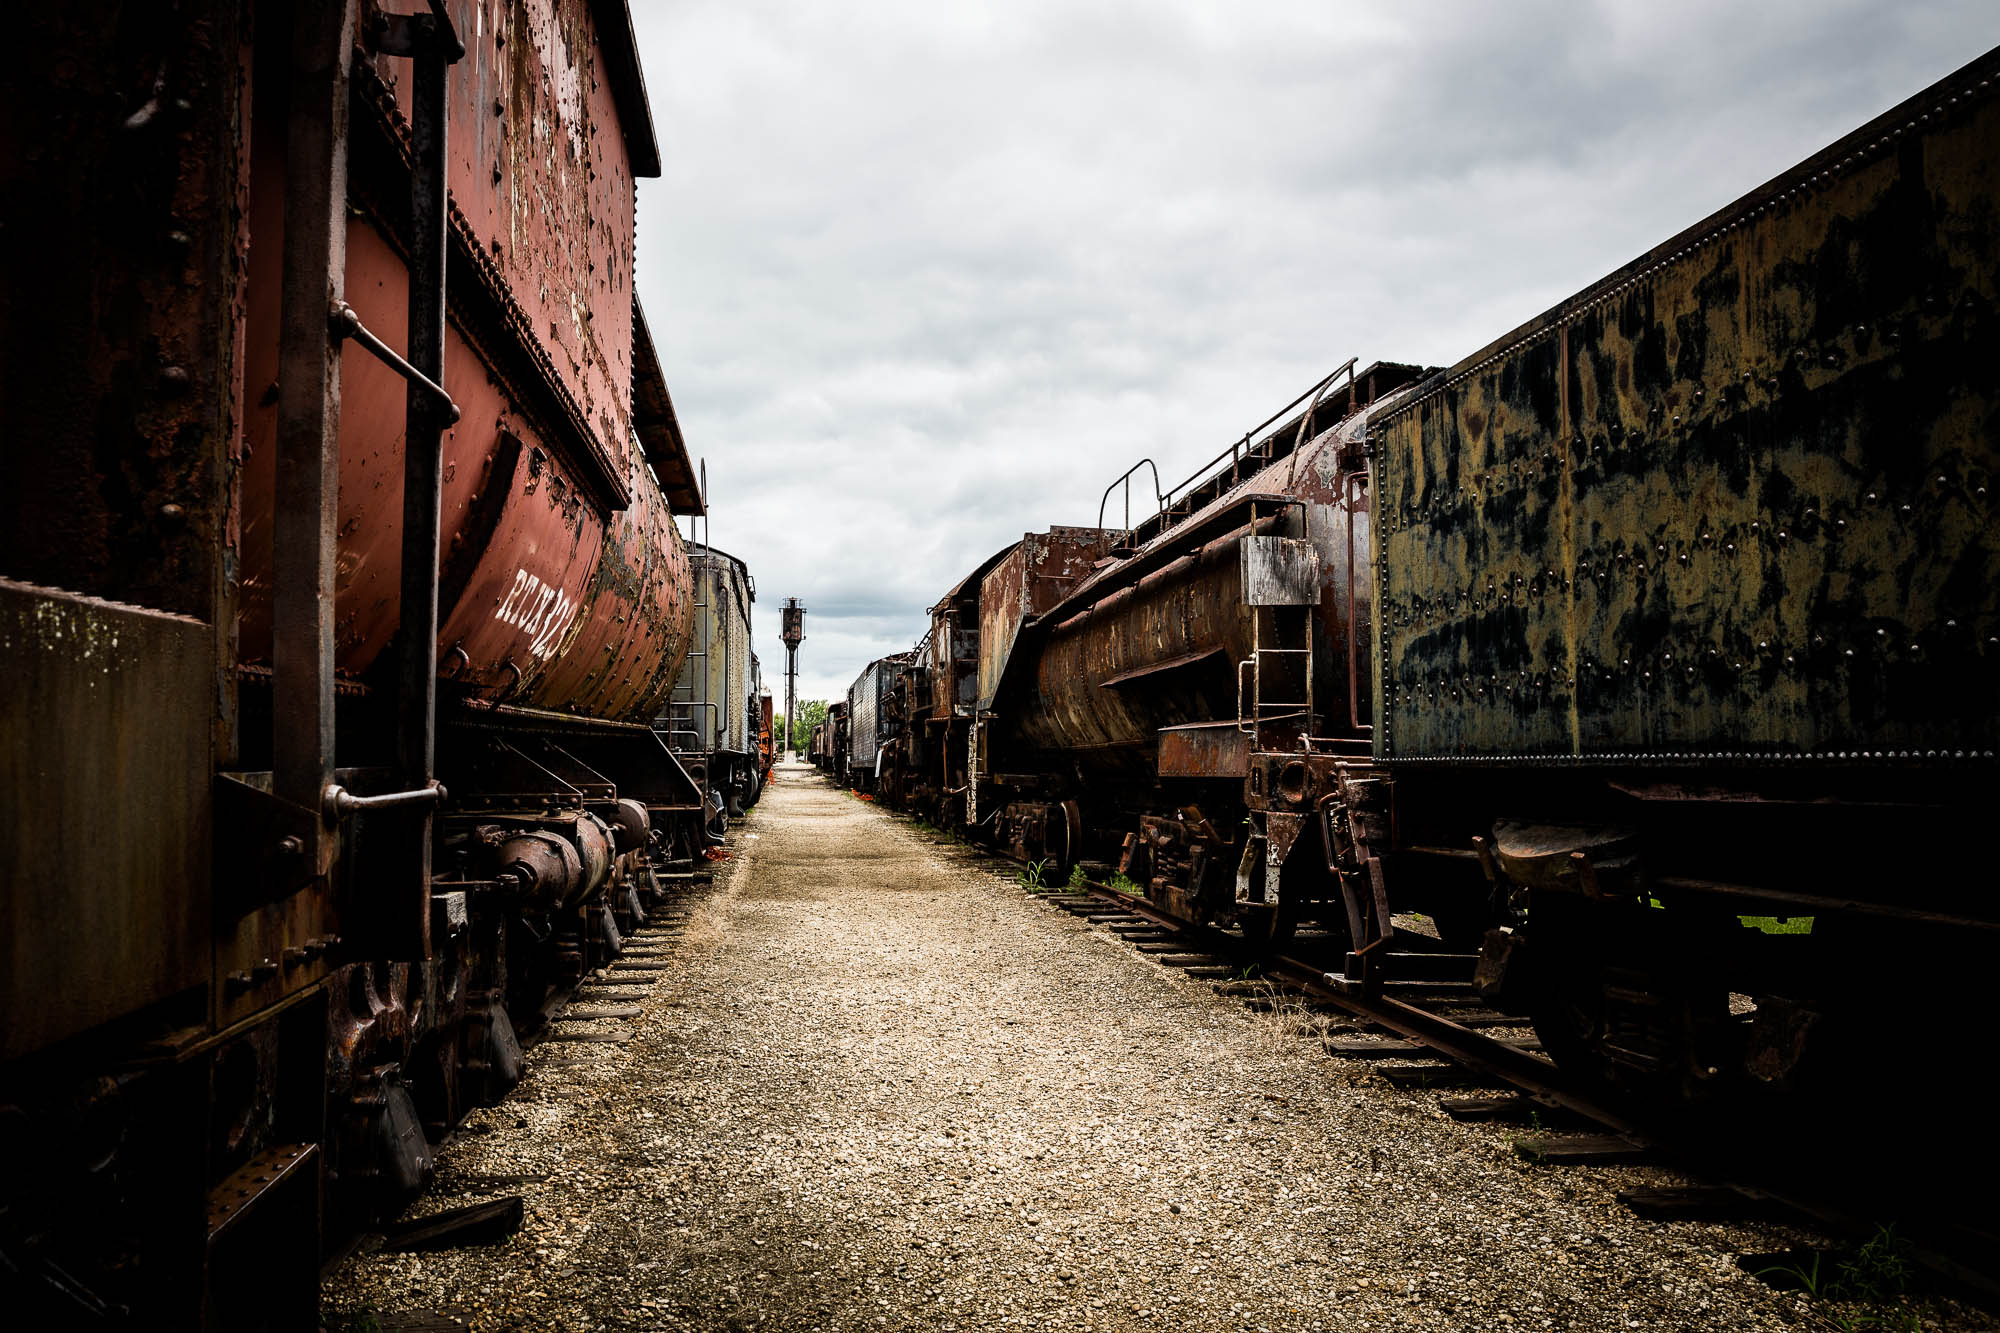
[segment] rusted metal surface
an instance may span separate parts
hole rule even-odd
[[[0,386],[9,456],[8,484],[0,490],[0,575],[225,623],[231,514],[227,488],[231,434],[239,407],[235,343],[216,331],[232,326],[241,302],[239,218],[248,135],[239,60],[245,37],[242,5],[133,6],[84,1],[11,9],[10,36],[35,62],[0,85],[0,122],[8,127],[0,157],[0,219],[11,256],[0,279]]]
[[[274,342],[276,355],[272,464],[270,587],[272,591],[270,660],[275,670],[272,795],[296,809],[317,810],[334,765],[334,654],[326,612],[334,591],[334,535],[343,358],[330,324],[345,269],[349,68],[356,34],[357,4],[346,1],[305,7],[293,17],[286,74],[287,95],[282,157],[283,227],[263,234],[282,237],[282,247],[265,245],[277,258],[279,283],[270,289],[278,308]],[[311,823],[303,830],[304,854],[312,873],[323,873],[331,857],[327,831]],[[274,194],[256,174],[252,194]]]
[[[7,738],[0,784],[0,826],[12,830],[0,854],[6,956],[0,1058],[12,1058],[111,1018],[192,990],[199,1020],[201,988],[208,978],[208,698],[212,644],[210,627],[193,619],[0,580],[0,734]]]
[[[1242,594],[1238,536],[1232,534],[1191,552],[1053,630],[1035,663],[1035,708],[1005,718],[1010,734],[1034,749],[1088,752],[1092,767],[1116,766],[1148,778],[1157,771],[1154,748],[1160,728],[1235,719],[1235,665],[1249,656],[1250,613]]]
[[[902,671],[908,660],[907,653],[875,660],[864,667],[847,692],[847,747],[844,758],[852,775],[870,780],[875,776],[881,751],[894,739],[900,727],[894,702]]]
[[[1990,55],[1464,362],[1386,415],[1380,438],[1383,756],[1398,758],[1736,759],[1796,755],[1822,759],[1987,757],[2000,739],[2000,533],[1992,487],[2000,465],[1993,366],[2000,361],[2000,101],[1992,93],[2000,60]]]
[[[630,39],[624,5],[578,0],[496,4],[489,0],[451,0],[446,6],[467,50],[452,79],[449,188],[477,249],[489,255],[537,341],[542,341],[608,472],[622,480],[631,468],[629,386],[634,372],[631,274],[634,266],[635,176],[658,174],[657,153],[644,109],[636,65],[620,58]],[[408,64],[381,55],[371,65],[407,120],[413,107]]]
[[[593,135],[600,156],[620,157],[610,89],[590,76],[592,40],[584,4],[564,4],[536,19],[517,9],[496,33],[491,5],[449,5],[469,52],[450,80],[451,317],[441,378],[463,413],[444,439],[439,656],[454,659],[452,683],[490,697],[619,718],[647,717],[673,682],[688,628],[685,561],[664,495],[626,441],[635,427],[666,441],[648,452],[686,459],[650,346],[635,347],[630,272],[630,175],[619,161],[575,166]],[[403,466],[399,396],[386,368],[361,357],[344,366],[335,646],[343,675],[365,678],[400,624],[400,524],[379,497],[396,493]],[[365,85],[395,93],[383,109],[367,96],[356,142],[370,146],[360,197],[372,203],[347,223],[346,284],[351,305],[371,329],[406,326],[408,216],[395,205],[392,166],[411,131],[407,63],[383,54],[363,71]],[[252,247],[246,381],[251,387],[243,473],[243,657],[261,662],[269,634],[269,411],[262,388],[280,381],[260,331],[273,317],[268,248]],[[470,173],[468,154],[494,146],[495,121],[538,122],[539,167],[516,178],[537,204],[503,201],[490,176]],[[251,235],[278,235],[283,209],[276,193],[258,190],[251,199]],[[282,166],[284,147],[257,136],[258,163],[268,172]],[[634,379],[648,390],[643,423],[625,404]],[[479,217],[500,228],[503,210],[517,221],[468,245]],[[666,481],[688,494],[686,469],[667,468]],[[560,190],[542,175],[566,163]],[[562,318],[537,302],[562,300]]]
[[[493,382],[489,367],[455,324],[448,329],[444,378],[463,413],[444,438],[441,601],[440,658],[464,654],[450,674],[454,684],[493,698],[623,718],[649,717],[669,689],[685,651],[692,617],[686,552],[664,498],[641,461],[628,472],[629,507],[609,514],[584,497],[582,484]],[[337,525],[335,649],[343,675],[365,677],[392,639],[399,623],[400,523],[379,497],[400,492],[402,394],[395,373],[369,358],[349,357],[342,369],[340,506]],[[241,644],[244,660],[255,664],[268,653],[271,540],[269,527],[272,412],[259,398],[246,421],[248,455],[241,474],[244,522]],[[348,223],[349,300],[371,327],[401,327],[406,321],[402,264],[381,235],[363,221]],[[251,384],[275,382],[269,339],[255,336],[275,312],[254,251],[247,376]],[[253,199],[253,225],[277,226],[281,201],[260,191]]]
[[[1028,534],[1001,557],[982,578],[979,605],[979,665],[977,677],[978,707],[990,707],[1006,671],[1017,636],[1025,622],[1050,610],[1090,574],[1117,534],[1094,528],[1054,527],[1045,534]]]
[[[1241,540],[1238,547],[1241,566],[1239,580],[1245,602],[1248,606],[1310,606],[1319,603],[1321,592],[1321,578],[1317,551],[1308,539],[1277,536],[1250,536]]]
[[[1234,717],[1222,721],[1193,723],[1160,728],[1158,739],[1158,773],[1160,777],[1225,778],[1245,778],[1249,774],[1251,747],[1249,735],[1236,725]]]

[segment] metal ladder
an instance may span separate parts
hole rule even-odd
[[[1252,620],[1252,653],[1238,664],[1238,730],[1252,737],[1253,748],[1258,751],[1297,750],[1301,738],[1312,735],[1316,718],[1313,681],[1312,606],[1266,605],[1248,607]],[[1250,530],[1255,533],[1258,519],[1257,506],[1252,504]]]

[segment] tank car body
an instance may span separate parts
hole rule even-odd
[[[166,10],[85,3],[26,20],[46,63],[8,83],[9,121],[37,151],[7,158],[0,210],[36,263],[9,265],[4,336],[8,432],[26,447],[0,539],[6,694],[8,959],[1,1082],[15,1117],[1,1239],[32,1317],[59,1292],[145,1327],[311,1326],[320,1243],[400,1208],[429,1174],[428,1144],[519,1077],[517,1026],[539,1023],[546,998],[613,955],[670,876],[692,874],[702,793],[651,729],[689,647],[692,567],[673,520],[702,501],[632,285],[634,181],[659,163],[625,7],[579,0],[505,10],[454,0],[408,16],[363,0],[195,3]]]
[[[755,585],[745,563],[733,555],[698,543],[691,551],[696,590],[692,644],[659,721],[660,730],[708,796],[713,836],[721,836],[716,813],[739,818],[755,800],[761,785],[757,762],[760,673],[752,646]]]

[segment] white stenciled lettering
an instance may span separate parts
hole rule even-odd
[[[513,613],[524,591],[538,581],[524,569],[519,569],[517,573],[513,586],[495,614],[495,618],[501,619],[505,623],[513,623]]]
[[[548,658],[567,636],[570,626],[575,622],[577,606],[566,597],[559,594],[545,630],[531,645],[531,653],[537,657]]]
[[[567,636],[576,619],[580,607],[559,588],[546,583],[524,569],[518,569],[511,588],[495,612],[495,618],[520,628],[531,637],[530,653],[541,659],[551,656]]]
[[[548,609],[555,600],[558,590],[547,585],[542,585],[533,610],[523,621],[522,628],[531,635],[538,634]]]

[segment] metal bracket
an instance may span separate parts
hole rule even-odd
[[[455,63],[465,56],[465,48],[458,36],[443,0],[428,0],[430,14],[377,14],[364,32],[366,44],[372,53],[415,59],[430,43],[436,43],[447,64]]]

